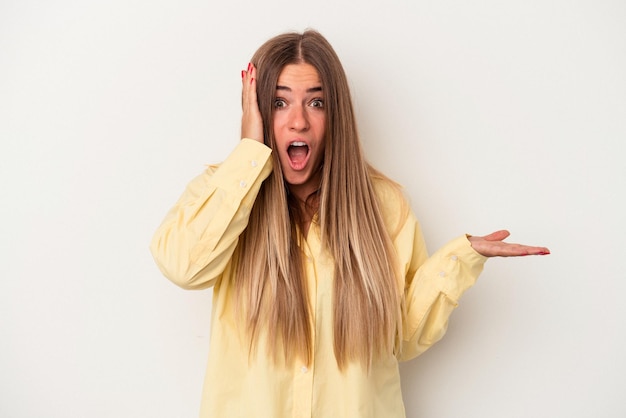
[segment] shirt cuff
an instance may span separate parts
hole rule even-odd
[[[268,177],[271,172],[272,168],[270,156],[272,149],[255,140],[244,138],[240,142],[211,178],[211,183],[216,187],[227,191],[231,194],[241,198],[247,194],[253,184],[260,180],[261,181]]]
[[[463,293],[474,284],[482,271],[487,258],[474,250],[465,234],[451,241],[435,253],[433,257],[437,258],[439,262],[435,263],[440,269],[435,273],[442,282],[441,291],[456,304]]]

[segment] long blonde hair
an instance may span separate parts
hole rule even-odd
[[[347,80],[342,66],[334,50],[324,37],[315,31],[308,30],[301,34],[289,33],[274,37],[261,46],[251,59],[257,70],[257,93],[264,126],[264,142],[271,148],[275,147],[273,127],[273,103],[279,73],[287,64],[308,63],[317,69],[322,84],[326,112],[325,151],[320,188],[316,195],[322,244],[333,257],[335,264],[333,303],[334,351],[338,366],[342,369],[351,361],[357,361],[368,368],[375,358],[392,353],[401,333],[401,301],[395,252],[380,209],[371,178],[374,171],[365,161],[361,148]],[[301,216],[286,187],[277,154],[273,152],[273,173],[264,182],[253,207],[248,226],[242,236],[238,247],[234,285],[240,312],[244,312],[252,346],[262,330],[266,330],[269,349],[276,354],[280,343],[286,361],[299,357],[307,363],[311,362],[313,345],[309,301],[297,226]]]

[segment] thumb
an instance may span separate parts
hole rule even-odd
[[[488,241],[502,241],[507,238],[510,234],[509,231],[505,230],[499,230],[485,236],[484,239]]]

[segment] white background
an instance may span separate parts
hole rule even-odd
[[[461,233],[484,234],[503,227],[512,230],[511,241],[550,246],[551,256],[490,260],[477,285],[467,293],[452,319],[447,337],[429,352],[401,367],[408,418],[507,417],[626,417],[626,321],[624,252],[626,169],[626,3],[620,0],[348,1],[173,1],[159,0],[59,1],[0,0],[0,417],[196,418],[208,347],[211,291],[185,292],[161,277],[147,249],[152,234],[187,182],[208,164],[222,161],[239,139],[240,73],[257,47],[269,37],[287,30],[319,29],[335,47],[348,72],[367,156],[374,165],[405,185],[432,251]]]

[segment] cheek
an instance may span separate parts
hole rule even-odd
[[[272,125],[274,133],[275,141],[277,145],[280,144],[283,139],[284,135],[283,131],[281,127],[285,125],[282,121],[282,118],[276,115],[275,114],[272,120]]]
[[[325,133],[326,128],[325,117],[324,115],[321,115],[315,119],[315,128],[318,135],[319,136],[323,138]]]

